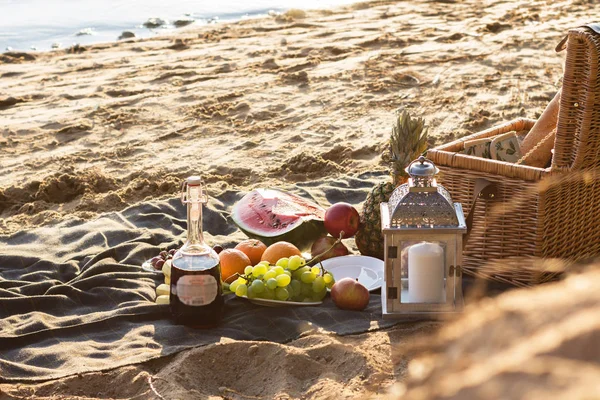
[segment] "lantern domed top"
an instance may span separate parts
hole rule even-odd
[[[401,185],[395,189],[388,203],[390,228],[416,228],[459,227],[459,218],[454,204],[448,191],[442,186],[437,184],[435,177],[439,170],[431,161],[422,156],[407,166],[406,171],[411,177],[408,183]]]

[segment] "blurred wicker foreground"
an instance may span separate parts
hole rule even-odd
[[[473,229],[465,249],[464,270],[468,274],[520,286],[542,283],[556,278],[568,263],[591,258],[600,253],[600,76],[599,65],[600,35],[588,28],[577,28],[568,32],[567,53],[553,159],[549,168],[538,168],[470,156],[458,152],[462,151],[466,140],[495,136],[513,130],[521,135],[530,130],[535,121],[527,119],[518,119],[466,137],[430,150],[427,155],[441,170],[440,182],[452,193],[454,201],[462,203],[467,211],[473,202],[475,180],[482,178],[496,185],[497,192],[492,200],[479,199],[475,205]]]

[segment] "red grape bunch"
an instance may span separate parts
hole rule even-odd
[[[165,250],[161,251],[158,255],[154,257],[150,260],[150,264],[152,265],[154,269],[160,271],[167,260],[172,259],[174,254],[176,253],[177,249],[172,249],[167,251]]]

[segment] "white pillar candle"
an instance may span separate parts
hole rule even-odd
[[[443,302],[444,276],[444,250],[439,244],[424,242],[410,246],[408,253],[408,290],[410,302],[429,303]]]

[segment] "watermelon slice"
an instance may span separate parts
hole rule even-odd
[[[231,214],[233,221],[247,236],[260,240],[267,245],[280,241],[286,241],[292,243],[302,251],[308,250],[316,239],[322,235],[326,234],[323,221],[325,210],[317,204],[294,194],[284,192],[276,189],[260,188],[247,193],[244,197],[234,204]]]

